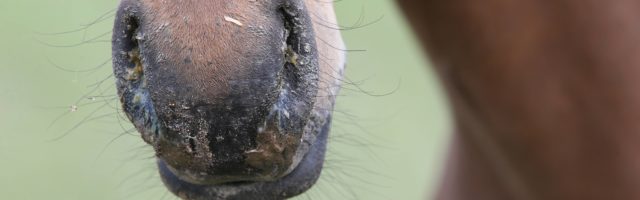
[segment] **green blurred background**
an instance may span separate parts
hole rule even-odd
[[[110,66],[110,32],[113,18],[111,12],[117,5],[117,0],[1,0],[0,8],[0,199],[80,199],[84,200],[143,199],[176,199],[164,189],[155,170],[152,150],[145,146],[136,133],[129,133],[131,126],[119,116]],[[393,2],[389,0],[345,0],[335,3],[341,26],[363,27],[343,32],[349,49],[364,50],[349,53],[346,77],[357,85],[346,84],[338,101],[325,171],[317,185],[298,199],[364,199],[369,200],[388,199],[396,200],[429,199],[433,196],[443,166],[450,128],[449,114],[439,86],[420,50]],[[70,112],[72,104],[78,106],[76,112]],[[51,33],[79,30],[62,34]]]

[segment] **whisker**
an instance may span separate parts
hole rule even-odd
[[[78,128],[86,122],[94,119],[96,118],[92,116],[103,108],[106,107],[107,104],[105,104],[96,109],[92,112],[86,117],[70,129],[61,135],[49,141],[58,141],[66,136]],[[98,118],[108,116],[113,114],[108,114],[110,115],[102,115],[98,116]]]
[[[115,11],[116,13],[117,8],[113,8],[100,16],[93,21],[89,23],[80,25],[80,28],[75,29],[66,31],[58,32],[47,33],[43,32],[36,32],[36,34],[47,36],[55,36],[62,35],[84,31],[88,29],[94,25],[107,20],[108,19],[115,16]]]
[[[77,43],[76,43],[65,45],[52,44],[42,41],[38,39],[33,39],[36,41],[41,44],[49,47],[64,48],[77,47],[88,44],[99,43],[109,43],[112,41],[110,40],[100,40],[101,38],[106,36],[110,36],[112,32],[108,31],[101,34],[97,36],[93,37],[88,40],[87,40],[83,38],[83,40]]]
[[[318,36],[316,36],[316,39],[320,40],[322,42],[330,47],[340,51],[349,52],[366,52],[366,50],[358,49],[352,49],[354,50],[347,49],[343,49],[336,47],[325,40]]]
[[[358,19],[352,25],[348,26],[342,26],[338,24],[328,21],[324,19],[319,15],[315,12],[310,11],[311,14],[317,18],[321,20],[321,21],[314,20],[314,23],[329,29],[343,31],[348,31],[367,27],[374,24],[379,22],[384,19],[384,15],[382,15],[376,19],[370,22],[364,23],[365,18],[364,15],[365,11],[364,10],[364,5],[361,9],[361,12]]]

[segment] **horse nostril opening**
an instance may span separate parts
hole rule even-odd
[[[146,64],[146,60],[144,56],[144,50],[141,45],[140,21],[135,14],[135,7],[123,3],[117,13],[113,31],[112,44],[113,69],[116,80],[116,85],[124,113],[134,125],[143,138],[148,143],[153,143],[156,138],[162,133],[147,87],[147,83],[145,75]]]
[[[140,62],[139,51],[139,44],[138,40],[141,39],[138,31],[139,29],[139,22],[137,18],[133,14],[127,13],[119,13],[119,15],[114,28],[113,42],[114,54],[116,50],[123,54],[127,54],[129,57],[131,62],[129,67],[133,68]]]

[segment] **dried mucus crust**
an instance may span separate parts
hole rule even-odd
[[[184,181],[202,185],[245,180],[248,176],[250,181],[274,181],[289,175],[301,162],[305,162],[305,156],[323,128],[328,130],[329,112],[314,112],[315,101],[318,89],[318,58],[312,25],[303,2],[298,0],[286,0],[275,13],[281,15],[284,28],[279,40],[270,40],[278,51],[272,54],[281,56],[264,61],[264,65],[256,68],[275,69],[274,73],[268,72],[253,72],[256,76],[267,77],[258,82],[236,84],[230,83],[227,95],[212,97],[212,101],[191,101],[188,94],[199,90],[180,86],[181,78],[158,69],[160,65],[176,64],[157,58],[164,57],[152,47],[159,45],[146,37],[153,28],[142,22],[150,16],[141,4],[136,1],[119,10],[113,40],[113,58],[117,89],[125,112],[145,141],[153,146],[160,160],[161,166]],[[312,180],[299,185],[306,188],[313,184],[319,173],[309,176]],[[324,154],[324,140],[318,149]],[[252,92],[262,92],[261,95],[247,95]],[[189,60],[177,59],[189,65]],[[280,63],[280,67],[274,68],[273,63]],[[290,191],[284,196],[296,195]],[[323,161],[313,160],[321,166]],[[217,190],[211,185],[209,192]]]

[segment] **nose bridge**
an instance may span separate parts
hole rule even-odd
[[[148,59],[159,63],[149,70],[156,70],[157,80],[168,79],[177,81],[176,85],[183,87],[192,88],[198,92],[185,91],[191,99],[207,102],[214,97],[222,97],[234,93],[257,94],[264,90],[250,89],[255,86],[265,86],[256,82],[272,82],[277,72],[281,70],[284,55],[282,50],[284,30],[281,20],[276,11],[267,9],[268,5],[264,3],[248,3],[248,1],[213,1],[153,1],[142,8],[145,22],[141,30],[144,45],[156,52],[148,52],[156,55]],[[151,84],[160,90],[163,84]],[[186,94],[175,94],[180,97]]]

